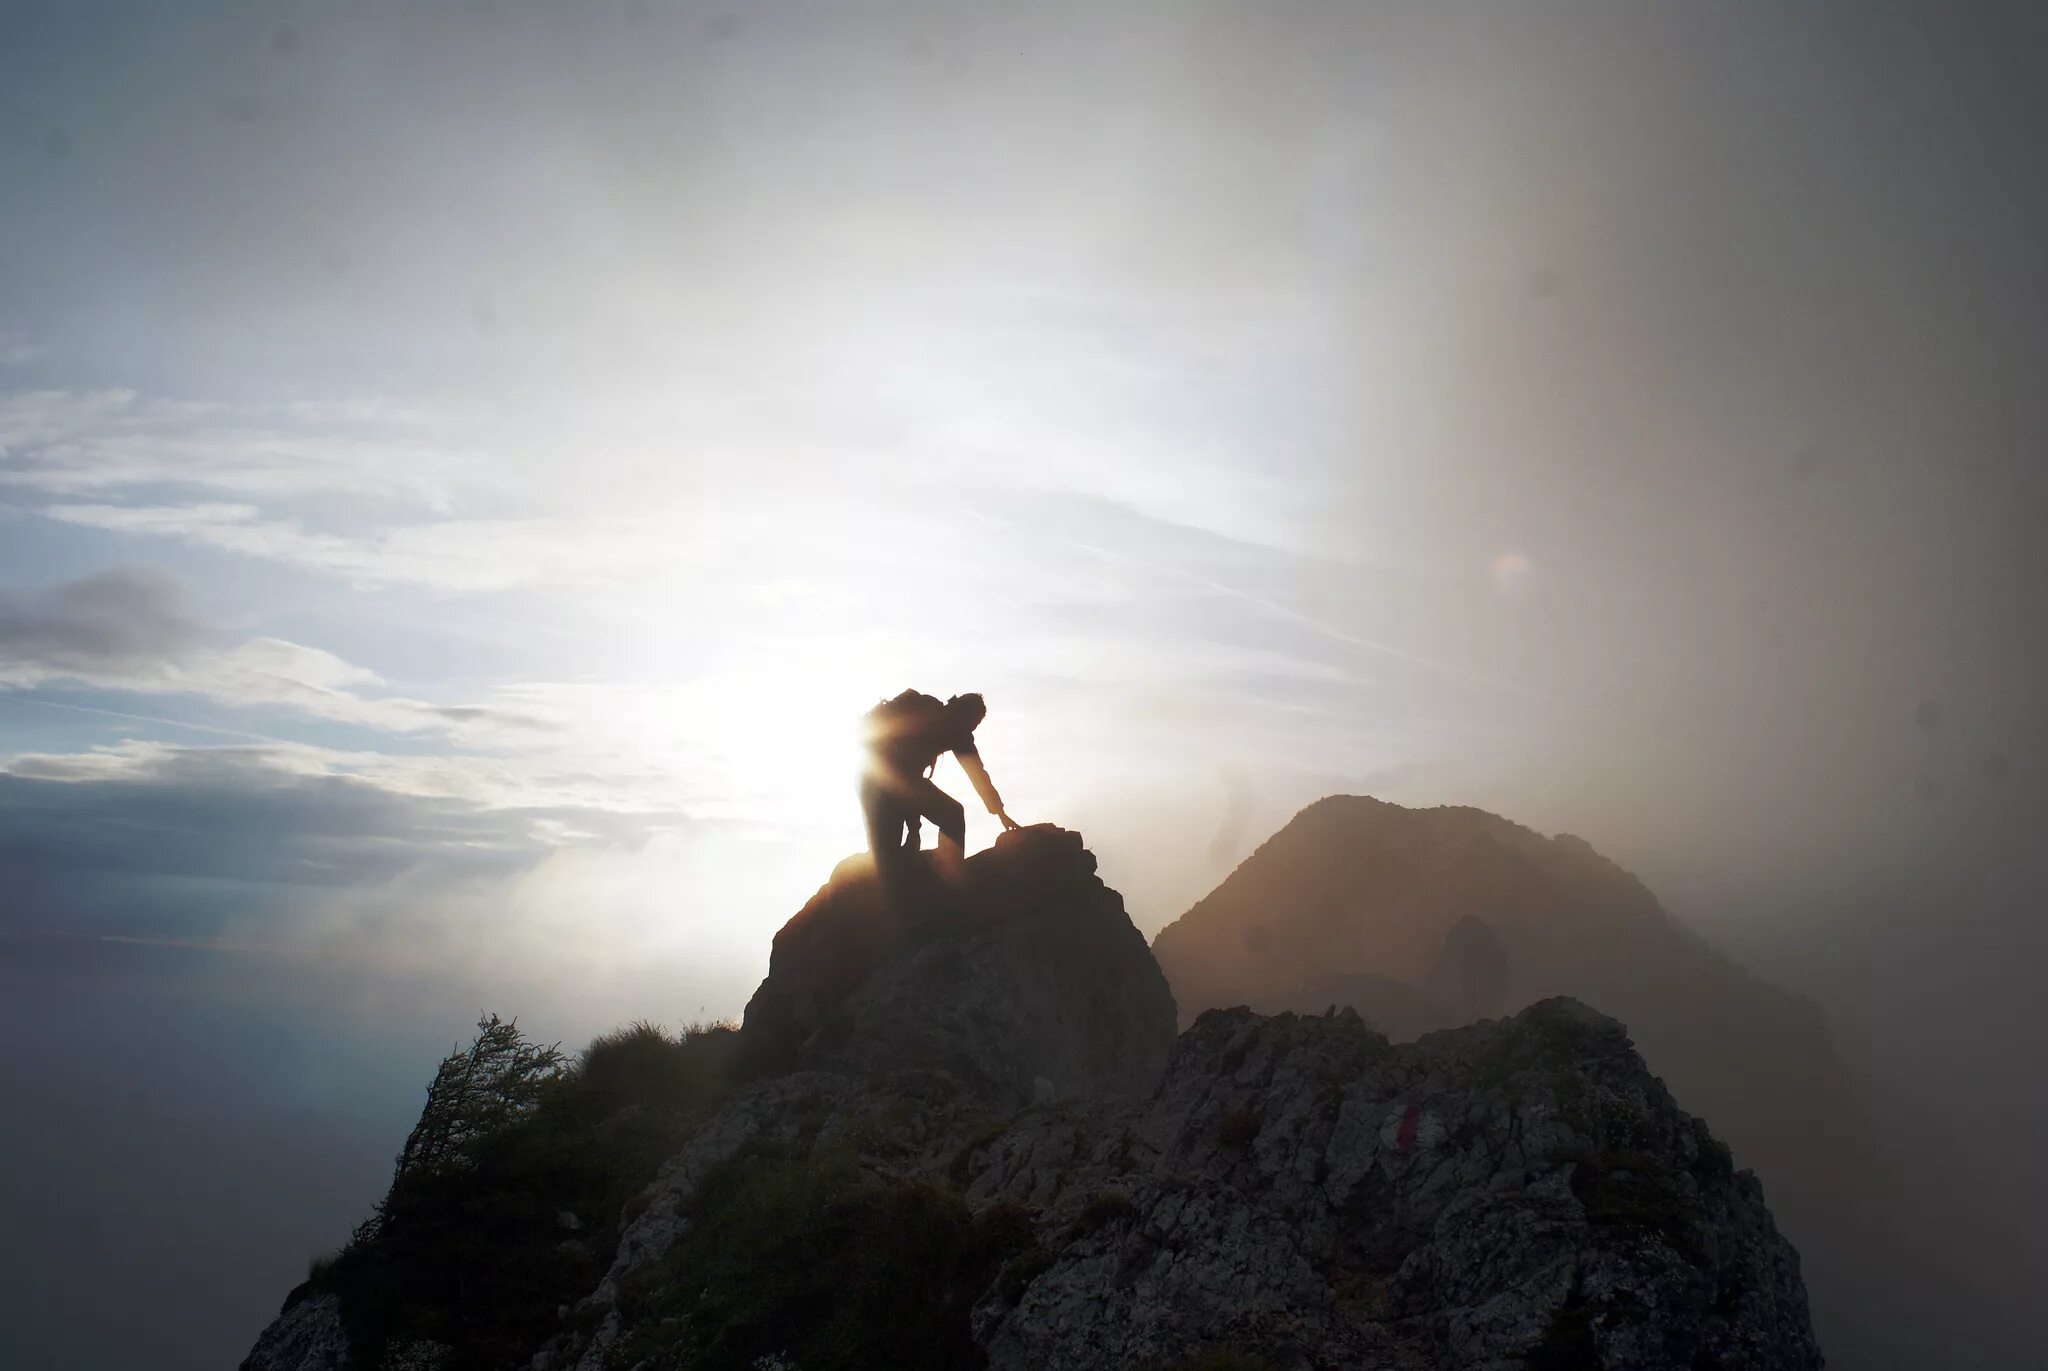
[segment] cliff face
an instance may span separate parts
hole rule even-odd
[[[1153,942],[1185,1020],[1214,1005],[1318,1012],[1332,1004],[1354,1006],[1397,1039],[1508,1012],[1550,996],[1576,996],[1622,1019],[1652,1068],[1768,1181],[1778,1215],[1832,1278],[1867,1263],[1869,1195],[1882,1184],[1857,1101],[1813,1005],[1758,979],[1672,920],[1643,883],[1574,836],[1549,837],[1469,807],[1414,810],[1359,796],[1332,796],[1309,806]],[[1866,1321],[1870,1290],[1830,1278],[1816,1298],[1844,1329]]]
[[[748,1008],[741,1044],[755,1071],[679,1130],[674,1151],[607,1229],[566,1243],[604,1253],[602,1274],[529,1353],[534,1369],[931,1366],[1174,1368],[1226,1353],[1263,1368],[1818,1368],[1796,1256],[1774,1227],[1756,1180],[1648,1074],[1619,1024],[1568,999],[1397,1047],[1352,1013],[1267,1018],[1243,1009],[1205,1013],[1175,1042],[1174,1006],[1156,965],[1075,835],[1044,828],[1008,835],[951,884],[930,879],[885,892],[862,862],[845,865],[778,937],[770,974]],[[250,1369],[493,1365],[462,1342],[463,1318],[390,1326],[381,1347],[346,1349],[347,1295],[314,1278],[252,1352]]]

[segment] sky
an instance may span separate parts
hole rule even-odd
[[[1893,1109],[1957,1118],[1956,1169],[2018,1186],[2048,1135],[2037,1080],[2048,625],[2048,254],[2039,13],[1930,5],[747,4],[147,5],[0,1],[0,1016],[10,1034],[0,1227],[21,1234],[1,1288],[0,1361],[30,1368],[234,1360],[314,1254],[336,1246],[379,1193],[434,1061],[488,1008],[573,1045],[621,1021],[734,1016],[765,968],[771,933],[862,839],[852,788],[857,715],[904,686],[988,697],[981,749],[1015,816],[1080,829],[1147,934],[1176,917],[1303,803],[1335,790],[1481,807],[1593,841],[1753,968],[1817,999]],[[130,1327],[92,1318],[111,1281],[134,1294]]]

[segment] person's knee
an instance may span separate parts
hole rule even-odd
[[[949,800],[947,804],[935,806],[935,812],[932,816],[942,835],[964,845],[965,827],[965,808],[958,802]]]

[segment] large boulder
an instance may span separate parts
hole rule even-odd
[[[956,879],[947,879],[929,855],[887,880],[866,856],[850,858],[774,939],[769,973],[746,1008],[743,1035],[758,1064],[770,1069],[812,1068],[863,1073],[940,1072],[988,1102],[1013,1107],[1050,1097],[1143,1095],[1155,1084],[1175,1038],[1175,1007],[1166,981],[1115,892],[1103,884],[1079,834],[1045,824],[1004,833],[992,847],[966,860]]]

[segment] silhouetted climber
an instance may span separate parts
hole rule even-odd
[[[957,695],[944,702],[915,690],[909,690],[877,704],[866,716],[869,759],[859,787],[870,847],[878,863],[920,848],[920,818],[929,818],[939,827],[941,863],[954,868],[964,855],[965,818],[963,806],[936,786],[929,776],[941,753],[952,751],[986,808],[1010,830],[1020,826],[1008,816],[980,758],[972,735],[987,713],[980,694]]]

